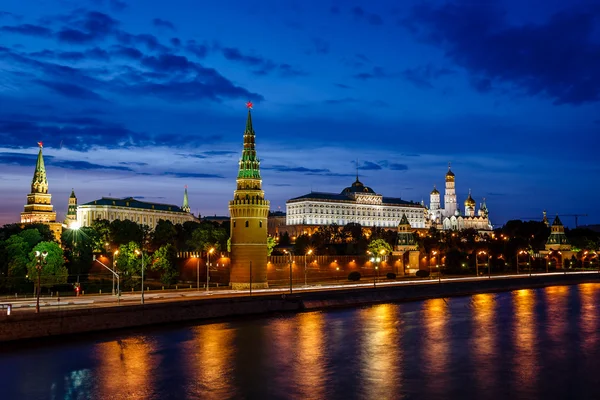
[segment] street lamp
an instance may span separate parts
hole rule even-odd
[[[293,285],[292,266],[292,255],[291,251],[285,250],[283,252],[289,256],[289,264],[290,278],[289,282],[290,286],[290,294],[292,294],[293,290]]]
[[[488,274],[488,278],[491,279],[491,270],[490,259],[491,255],[486,251],[484,250],[482,250],[478,252],[478,255],[483,255],[481,254],[487,255],[488,261],[487,259]],[[478,256],[476,262],[476,266],[477,272],[478,270],[478,263],[479,265]],[[478,272],[477,273],[478,276]]]
[[[206,274],[206,292],[210,291],[209,290],[209,270],[210,260],[210,256],[215,250],[214,248],[210,248],[207,253],[207,257]]]
[[[305,257],[304,275],[305,281],[305,286],[307,286],[307,256],[313,253],[313,251],[314,250],[310,249],[306,252]]]
[[[199,273],[200,265],[199,260],[200,262],[200,258],[198,255],[194,254],[193,256],[192,254],[192,258],[196,258],[197,276],[197,290],[199,293],[200,289],[200,278]]]
[[[76,221],[71,224],[70,228],[72,231],[72,239],[73,257],[73,261],[75,258],[75,248],[77,243],[76,240],[77,235],[80,228],[80,223]],[[80,278],[80,268],[81,270],[80,260],[77,260],[77,281],[79,284]]]
[[[39,313],[40,311],[39,303],[41,290],[41,273],[43,266],[47,264],[46,258],[48,255],[48,251],[39,252],[41,251],[36,251],[35,254],[36,264],[36,268],[38,276],[37,285],[37,294],[36,309],[36,313]]]
[[[113,254],[113,268],[116,272],[116,267],[117,263],[116,256],[119,254],[119,250],[115,250],[115,251]],[[112,282],[112,295],[115,295],[115,276],[113,273]],[[119,286],[117,284],[117,290],[119,293],[120,289]]]
[[[143,305],[145,301],[144,294],[144,270],[145,266],[144,264],[144,260],[143,249],[141,253],[140,251],[136,249],[135,252],[136,255],[140,255],[141,254],[142,265],[141,276],[141,304]]]
[[[526,251],[522,250],[521,250],[517,252],[517,274],[519,274],[519,255],[524,254],[529,254]]]

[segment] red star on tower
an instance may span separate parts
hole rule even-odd
[[[248,109],[252,109],[253,107],[253,103],[250,101],[249,100],[246,104],[246,106]]]
[[[43,148],[43,143],[44,142],[40,141],[37,143],[40,148]]]

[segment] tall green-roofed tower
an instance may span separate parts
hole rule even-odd
[[[184,192],[184,197],[182,206],[182,210],[187,213],[190,213],[191,210],[189,206],[188,195],[187,189],[187,185],[185,185]]]
[[[232,289],[240,289],[249,288],[251,283],[253,288],[267,288],[267,222],[269,207],[269,201],[265,200],[259,168],[260,162],[256,155],[255,142],[255,133],[253,129],[251,116],[252,102],[247,102],[248,113],[244,138],[242,156],[239,162],[239,170],[237,178],[237,187],[234,193],[234,199],[229,204],[231,231],[231,273],[230,280]]]

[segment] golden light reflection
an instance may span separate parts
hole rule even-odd
[[[114,341],[98,343],[96,353],[98,365],[98,375],[99,380],[95,395],[98,398],[114,398],[114,393],[123,393],[132,398],[148,398],[153,391],[153,369],[160,364],[160,355],[156,354],[154,342],[146,337],[140,336]]]
[[[580,322],[581,342],[582,352],[587,353],[594,351],[598,347],[597,333],[599,327],[597,304],[598,299],[596,297],[600,288],[600,284],[594,283],[578,284],[578,288],[581,301]]]
[[[360,389],[372,399],[393,399],[398,393],[399,383],[402,379],[402,358],[400,338],[398,306],[393,304],[382,304],[363,310],[360,315],[363,327],[360,357],[361,375],[365,378],[362,380],[364,387]]]
[[[446,392],[446,377],[450,369],[449,362],[449,309],[448,304],[445,299],[440,298],[428,300],[424,302],[424,319],[423,323],[425,328],[426,334],[424,349],[424,369],[427,373],[427,380],[430,382],[429,389],[434,397],[442,398]]]
[[[293,379],[298,383],[297,390],[299,398],[308,399],[317,399],[326,398],[326,358],[324,346],[324,318],[322,313],[317,312],[298,314],[297,350],[295,359],[293,365]]]
[[[534,291],[530,289],[524,289],[513,292],[514,322],[513,335],[515,350],[514,352],[515,356],[514,365],[516,385],[525,393],[529,392],[535,387],[537,378],[539,372],[536,324],[534,310],[536,299],[536,295]]]
[[[210,399],[220,399],[230,397],[234,391],[234,348],[235,331],[227,323],[213,324],[201,325],[194,328],[194,339],[189,341],[185,342],[184,352],[190,355],[189,369],[189,387],[187,391],[197,398]]]
[[[473,311],[474,329],[474,339],[473,354],[476,378],[482,392],[484,392],[487,388],[495,386],[498,368],[498,356],[496,343],[497,339],[497,332],[495,318],[495,306],[496,308],[495,294],[477,294],[472,297],[471,307]]]
[[[552,287],[547,287],[544,289],[547,299],[547,322],[546,326],[548,331],[549,339],[553,342],[559,344],[563,342],[567,327],[567,313],[568,311],[567,306],[569,290],[569,286],[554,286]]]

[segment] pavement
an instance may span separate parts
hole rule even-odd
[[[448,277],[420,279],[389,280],[382,278],[375,282],[366,278],[357,283],[339,282],[327,282],[311,283],[307,285],[293,285],[292,293],[305,293],[337,290],[360,289],[371,287],[388,287],[437,283],[443,283],[466,281],[515,278],[561,275],[565,275],[565,272],[553,272],[551,273],[516,274],[507,274],[487,275],[478,277],[472,276]],[[40,298],[40,305],[41,311],[67,309],[113,307],[123,305],[130,305],[141,304],[141,292],[125,292],[120,297],[110,294],[92,294],[76,296],[60,297],[62,298],[44,296]],[[146,291],[143,298],[146,303],[162,303],[183,301],[194,299],[223,298],[246,296],[250,294],[249,290],[233,290],[225,288],[224,289],[198,290],[189,289],[173,290],[160,290]],[[35,312],[36,297],[23,297],[15,298],[7,297],[0,299],[0,306],[11,304],[13,313]],[[291,292],[289,286],[282,286],[266,289],[253,289],[251,294],[257,296]],[[598,275],[599,271],[579,271],[575,272],[567,272],[568,275],[581,274]]]

